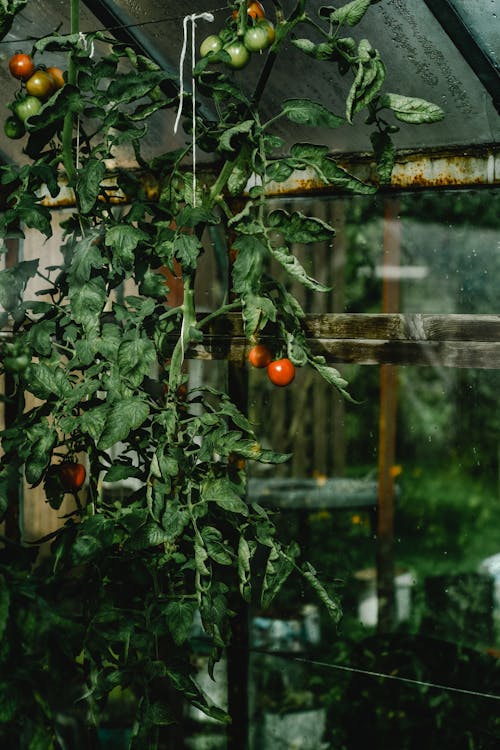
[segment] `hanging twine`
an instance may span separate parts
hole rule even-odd
[[[174,126],[174,133],[178,132],[177,131],[183,107],[184,93],[184,64],[187,50],[188,36],[188,23],[191,22],[191,70],[194,70],[196,50],[195,38],[196,20],[201,19],[210,22],[214,22],[214,14],[206,12],[198,14],[191,14],[184,17],[183,22],[183,44],[180,57],[180,87],[179,104],[176,118]],[[196,83],[193,74],[191,78],[192,94],[192,160],[193,164],[192,168],[193,178],[192,188],[193,192],[193,206],[196,206],[196,189],[197,185],[196,180]]]

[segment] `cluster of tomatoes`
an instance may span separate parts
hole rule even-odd
[[[244,30],[235,29],[235,24],[238,20],[238,11],[233,12],[229,28],[216,35],[211,35],[205,38],[200,46],[200,57],[212,57],[222,50],[229,55],[229,61],[226,60],[226,64],[233,69],[241,69],[249,63],[251,53],[262,52],[273,44],[275,37],[275,29],[273,23],[266,18],[264,8],[258,0],[247,0],[247,16],[248,22]]]
[[[36,66],[31,56],[22,52],[17,52],[9,60],[9,70],[12,76],[21,82],[21,88],[15,100],[10,105],[13,114],[6,119],[4,125],[4,132],[10,139],[20,139],[25,133],[25,123],[28,118],[38,113],[42,106],[42,103],[65,84],[62,70],[54,66],[48,67]]]
[[[260,368],[266,368],[267,374],[272,383],[277,386],[283,387],[289,385],[293,380],[295,376],[295,367],[289,358],[281,358],[274,361],[268,347],[261,344],[256,344],[250,350],[248,354],[248,360],[253,367]]]

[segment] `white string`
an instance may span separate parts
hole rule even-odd
[[[303,658],[293,655],[289,655],[293,660],[307,664],[359,674],[374,677],[402,682],[413,685],[474,696],[484,698],[496,700],[500,700],[500,695],[486,693],[464,688],[459,688],[448,685],[423,681],[402,677],[397,675],[384,673],[324,662]],[[267,655],[276,656],[280,657],[280,654],[266,651],[254,650],[257,653],[263,653]]]
[[[212,23],[215,16],[211,13],[204,12],[199,14],[191,14],[184,17],[183,22],[183,43],[180,57],[179,70],[180,87],[179,104],[176,119],[174,125],[174,133],[176,133],[182,113],[184,96],[184,65],[187,49],[187,26],[190,21],[192,25],[191,46],[191,70],[193,70],[195,65],[195,58],[196,50],[195,39],[196,19],[202,19]],[[196,99],[196,84],[193,74],[191,78],[192,94],[192,139],[193,181],[192,185],[193,195],[193,206],[196,206]]]

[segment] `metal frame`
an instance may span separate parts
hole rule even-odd
[[[468,64],[490,95],[496,109],[500,114],[500,72],[493,62],[480,45],[474,35],[450,0],[424,0],[428,7]]]

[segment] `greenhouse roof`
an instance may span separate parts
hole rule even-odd
[[[380,52],[387,68],[385,90],[424,98],[440,105],[445,112],[445,120],[417,127],[400,123],[401,127],[394,140],[398,150],[428,151],[496,144],[500,139],[499,98],[500,0],[485,0],[473,3],[462,0],[382,0],[373,4],[353,33],[357,39],[367,37]],[[211,0],[178,0],[175,4],[148,0],[87,0],[81,3],[80,26],[83,32],[105,29],[152,57],[163,68],[177,76],[183,41],[183,17],[188,14],[212,11],[214,23],[197,21],[197,40],[220,29],[229,11],[224,3]],[[325,65],[308,58],[304,66],[304,56],[288,42],[284,54],[279,55],[268,82],[262,102],[264,117],[275,114],[277,100],[285,98],[310,98],[341,114],[351,77],[340,77],[336,64]],[[4,62],[0,69],[5,106],[15,97],[17,85],[9,75],[6,62],[17,49],[30,49],[32,40],[54,32],[69,33],[69,2],[65,0],[31,0],[15,19],[14,25],[1,44]],[[288,142],[319,140],[337,154],[370,151],[369,129],[361,112],[351,125],[323,132],[285,122],[277,123],[276,132]],[[174,110],[157,114],[148,137],[151,154],[184,142],[185,134],[173,134]],[[249,67],[234,74],[244,89],[251,95],[263,63],[255,55]],[[19,159],[19,148],[1,133],[0,150],[5,160]],[[294,0],[283,0],[285,14],[295,6]],[[311,0],[311,6],[320,9],[325,0]],[[268,0],[268,16],[274,16],[273,2]],[[64,59],[55,59],[54,64],[64,67]],[[187,57],[185,76],[190,79]],[[125,153],[121,164],[128,166]]]

